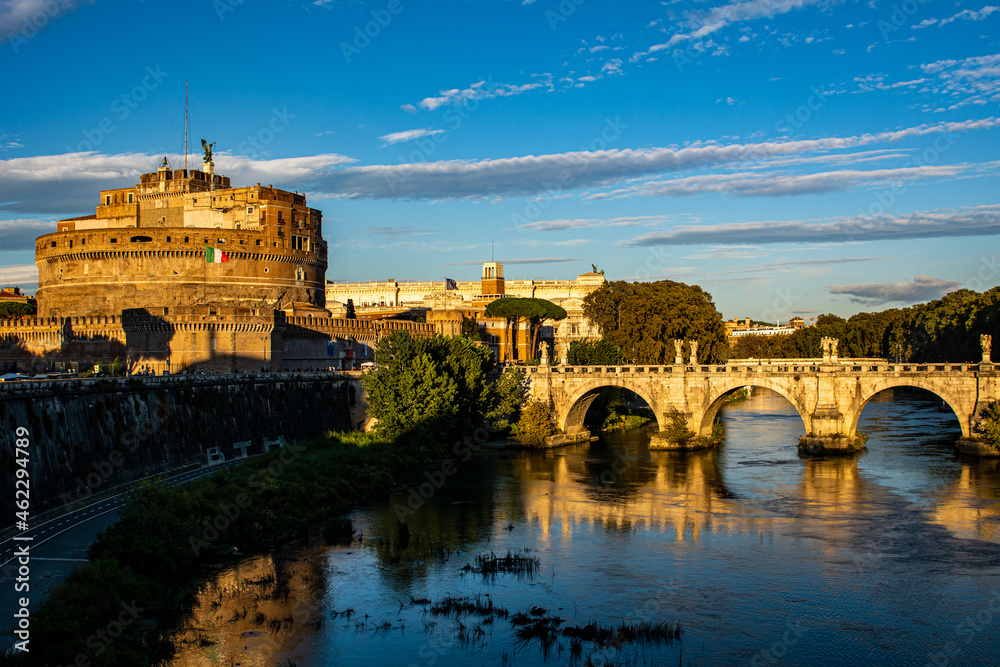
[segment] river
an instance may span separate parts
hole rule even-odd
[[[351,517],[363,538],[348,547],[295,546],[276,554],[248,558],[204,583],[175,641],[177,666],[224,665],[255,667],[331,665],[552,665],[573,664],[618,665],[938,665],[996,664],[1000,644],[1000,462],[959,458],[953,450],[959,423],[930,393],[901,389],[882,392],[866,406],[858,428],[869,434],[868,449],[854,459],[800,459],[795,453],[803,422],[783,397],[758,388],[748,400],[724,407],[725,441],[718,450],[692,453],[650,452],[645,430],[608,434],[597,441],[542,453],[490,453],[459,463],[453,476],[442,473],[440,464],[415,473],[412,489],[429,479],[444,482],[421,504],[404,488],[385,501],[357,510]],[[509,616],[473,612],[456,616],[431,613],[432,605],[448,598],[467,598],[546,621],[553,627],[658,623],[681,627],[678,639],[609,642],[519,639]],[[538,565],[534,571],[488,575],[462,570],[480,555],[509,553]]]

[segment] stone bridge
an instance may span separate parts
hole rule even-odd
[[[962,432],[961,449],[982,455],[1000,455],[982,444],[971,441],[978,412],[990,402],[1000,400],[1000,376],[992,363],[892,364],[882,360],[839,359],[829,353],[822,359],[757,362],[740,361],[719,365],[683,364],[660,366],[625,365],[617,366],[548,366],[528,367],[529,396],[552,406],[559,430],[568,435],[585,433],[583,422],[588,409],[603,389],[616,386],[636,393],[649,404],[661,429],[669,422],[669,415],[674,407],[686,417],[688,427],[698,435],[709,435],[719,410],[733,393],[747,386],[766,387],[785,397],[801,416],[806,435],[800,442],[800,451],[809,452],[853,449],[859,417],[867,402],[879,392],[896,387],[916,387],[932,392],[948,405],[957,416]]]

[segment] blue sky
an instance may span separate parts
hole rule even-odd
[[[130,185],[167,155],[175,166],[182,162],[184,83],[190,81],[192,162],[200,164],[200,138],[216,142],[216,170],[239,184],[263,183],[306,192],[310,205],[323,211],[332,280],[477,279],[482,261],[503,260],[507,278],[570,278],[597,265],[611,279],[669,279],[698,284],[711,293],[723,316],[770,320],[832,312],[843,315],[930,300],[956,288],[987,289],[1000,283],[996,241],[1000,232],[1000,8],[986,2],[781,0],[644,2],[576,0],[414,2],[207,0],[174,3],[61,0],[0,0],[0,59],[6,91],[0,110],[0,278],[34,290],[33,239],[60,218],[94,213],[99,189]]]

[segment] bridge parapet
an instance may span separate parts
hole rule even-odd
[[[746,386],[762,386],[784,396],[802,417],[805,433],[803,446],[837,450],[850,449],[857,434],[858,417],[870,398],[885,389],[907,386],[925,389],[939,396],[954,412],[959,421],[963,438],[970,438],[979,413],[989,402],[1000,400],[1000,374],[992,363],[898,364],[879,359],[841,359],[835,362],[813,359],[750,364],[743,362],[712,365],[640,365],[542,366],[526,368],[532,397],[552,405],[560,429],[568,435],[583,432],[583,420],[591,403],[605,387],[625,388],[641,396],[651,407],[662,429],[674,409],[685,415],[689,428],[699,435],[709,435],[718,411],[730,395]]]

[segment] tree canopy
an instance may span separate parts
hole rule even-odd
[[[587,338],[571,341],[567,356],[569,365],[608,365],[620,363],[622,353],[620,349],[608,340],[592,340]]]
[[[518,324],[521,319],[528,320],[531,324],[534,332],[530,348],[530,358],[533,358],[537,344],[538,330],[542,322],[546,320],[560,320],[567,317],[567,312],[561,307],[545,299],[514,297],[504,297],[493,301],[486,306],[485,316],[493,318],[502,318],[513,324],[513,336],[511,340],[512,348],[516,351]]]
[[[0,303],[0,319],[4,319],[25,316],[34,316],[37,312],[37,307],[34,299],[29,299],[26,304],[12,301]]]
[[[698,360],[702,363],[722,363],[728,359],[728,348],[722,318],[712,301],[711,295],[698,287],[672,281],[637,283],[614,281],[605,284],[584,298],[584,315],[598,327],[604,338],[621,349],[624,361],[640,364],[660,365],[673,363],[675,352],[674,339],[684,340],[685,360],[689,352],[687,341],[694,340],[698,341]]]
[[[859,313],[847,319],[832,315],[820,315],[815,326],[802,328],[790,335],[776,336],[742,336],[735,344],[732,357],[740,358],[817,358],[821,356],[821,337],[831,337],[840,339],[838,353],[841,357],[870,358],[887,358],[916,363],[927,363],[951,361],[977,361],[981,359],[980,334],[1000,335],[1000,286],[981,293],[963,289],[945,295],[942,299],[901,309],[891,309],[870,313]]]
[[[462,336],[417,338],[404,331],[397,331],[380,340],[375,347],[376,369],[365,374],[362,381],[367,391],[371,415],[379,420],[376,430],[392,438],[409,443],[412,450],[420,456],[437,456],[455,440],[471,433],[483,424],[492,400],[486,374],[493,366],[488,349]]]

